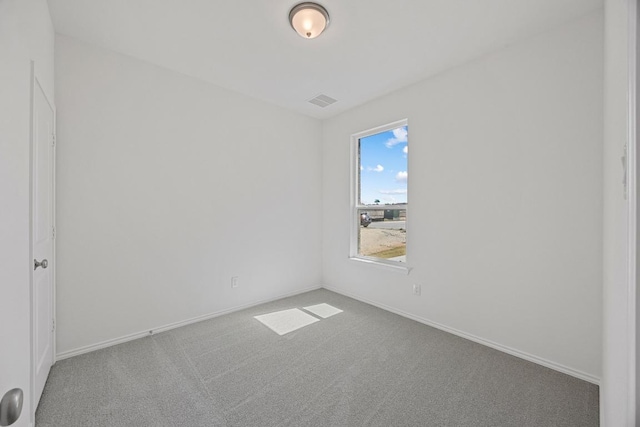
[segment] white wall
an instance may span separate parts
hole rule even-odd
[[[39,80],[48,98],[53,100],[54,90],[54,31],[46,0],[0,0],[0,53],[4,57],[10,55],[14,57],[29,61],[34,60]]]
[[[630,378],[632,374],[629,361],[631,340],[629,334],[632,329],[628,318],[629,294],[627,268],[628,257],[627,238],[628,205],[624,199],[622,183],[622,170],[620,161],[627,138],[628,108],[628,61],[629,57],[627,33],[628,29],[628,0],[606,0],[605,5],[605,43],[604,154],[604,256],[603,307],[603,378],[601,390],[601,423],[603,427],[633,426],[630,386]]]
[[[53,82],[54,34],[46,0],[0,0],[0,201],[0,288],[2,292],[0,303],[0,339],[3,344],[0,353],[0,397],[11,388],[20,387],[26,392],[22,415],[14,427],[28,426],[31,421],[30,376],[30,275],[33,263],[30,257],[30,110],[31,60],[35,63],[37,74],[44,89],[51,99],[54,91]]]
[[[323,123],[323,281],[327,287],[448,328],[595,382],[601,375],[602,188],[603,16],[601,10],[555,30],[514,45],[364,105]],[[349,260],[349,135],[403,118],[409,119],[409,187],[408,262],[413,268],[409,276]],[[422,284],[422,297],[412,296],[412,283]]]
[[[320,286],[321,282],[321,126],[320,122],[134,59],[87,45],[60,35],[56,40],[56,89],[58,113],[58,241],[58,351],[63,354],[142,331]],[[231,276],[239,276],[240,287],[231,289]]]

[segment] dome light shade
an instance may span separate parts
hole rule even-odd
[[[311,39],[320,35],[329,24],[329,16],[327,10],[319,4],[310,2],[305,2],[297,5],[292,8],[289,15],[289,20],[292,27],[298,34],[304,38]]]

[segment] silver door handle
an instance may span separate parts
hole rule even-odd
[[[6,393],[0,401],[0,426],[9,426],[15,422],[20,417],[23,404],[23,391],[18,388],[14,388]]]
[[[48,267],[48,263],[47,259],[44,259],[40,262],[34,259],[34,270],[35,270],[39,267],[43,267],[41,268],[45,269]]]

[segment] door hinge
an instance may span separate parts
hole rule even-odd
[[[623,196],[625,200],[627,199],[628,187],[628,153],[627,144],[625,144],[623,150],[623,154],[621,158],[623,173],[622,183],[623,187]]]
[[[55,330],[55,319],[52,319],[52,332],[56,331]]]
[[[56,135],[54,132],[52,135],[52,146],[55,146],[56,142]]]
[[[54,225],[52,228],[52,239],[55,239],[56,237],[56,230]]]

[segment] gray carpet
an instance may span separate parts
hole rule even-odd
[[[324,426],[575,426],[598,426],[598,387],[588,383],[466,340],[326,290],[318,290],[58,362],[51,371],[36,417],[37,427],[150,426]],[[283,336],[278,335],[252,317],[256,315],[326,302],[345,311]]]

